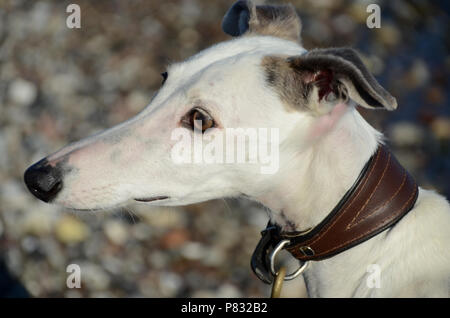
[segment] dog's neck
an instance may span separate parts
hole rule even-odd
[[[255,199],[262,203],[271,210],[271,218],[273,222],[279,225],[286,231],[302,231],[313,227],[323,220],[336,205],[345,193],[353,184],[366,163],[376,150],[381,136],[378,132],[365,121],[355,108],[349,107],[330,132],[319,138],[310,146],[296,154],[295,160],[286,159],[290,162],[280,163],[280,171],[278,179],[271,183],[272,187]]]
[[[256,199],[270,209],[272,223],[276,223],[286,231],[304,231],[317,225],[327,216],[357,179],[361,171],[369,159],[375,152],[381,140],[382,135],[366,122],[354,107],[348,107],[331,131],[318,139],[306,149],[298,153],[295,160],[280,164],[280,174],[281,178],[272,183],[272,187]],[[327,280],[332,278],[323,277],[323,273],[333,272],[323,268],[329,264],[333,268],[337,260],[342,258],[338,256],[310,266],[310,276],[321,279],[309,280],[308,285],[309,293],[318,292],[317,282],[320,286],[320,280]]]

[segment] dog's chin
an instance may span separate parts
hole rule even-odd
[[[124,205],[124,203],[120,204],[103,205],[101,206],[98,205],[86,206],[62,204],[57,203],[55,204],[65,209],[70,210],[76,212],[96,212],[112,210],[120,207]]]
[[[76,212],[90,212],[105,211],[113,209],[118,208],[126,204],[128,202],[77,202],[65,199],[61,200],[54,200],[52,203],[64,209],[70,210]]]
[[[80,202],[75,203],[67,200],[55,200],[50,202],[63,208],[77,212],[92,212],[109,210],[121,207],[130,203],[130,200],[126,200],[122,202],[118,202],[101,204],[97,203],[91,204],[80,204]],[[166,196],[150,196],[148,197],[141,197],[130,199],[133,201],[144,203],[151,205],[164,205],[164,202],[170,201],[170,197]]]
[[[103,211],[107,209],[105,208],[78,208],[66,207],[66,208],[75,212],[92,212]]]

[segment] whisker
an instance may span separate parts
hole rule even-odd
[[[138,223],[140,219],[138,215],[132,211],[130,207],[124,207],[123,209],[126,211],[132,221],[132,224],[136,224]],[[137,218],[137,222],[136,220]]]
[[[229,205],[225,198],[222,198],[221,200],[224,204],[226,208],[226,212],[228,212],[228,214],[230,217],[233,213],[232,210]]]

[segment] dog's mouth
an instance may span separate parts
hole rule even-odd
[[[156,197],[140,198],[136,198],[133,200],[140,202],[152,202],[162,200],[169,199],[169,196],[154,196]],[[85,211],[89,212],[93,212],[105,210],[105,208],[68,208],[68,209],[79,212],[85,212]]]
[[[164,200],[170,198],[167,196],[155,196],[157,197],[141,198],[136,198],[133,200],[140,202],[151,202],[160,200]]]

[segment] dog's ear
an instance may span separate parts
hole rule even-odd
[[[295,105],[304,105],[315,108],[320,108],[322,104],[337,104],[340,100],[345,102],[350,98],[361,106],[372,109],[381,108],[393,111],[397,106],[397,101],[381,86],[367,69],[355,50],[348,48],[332,48],[330,49],[316,49],[299,56],[283,57],[268,56],[263,59],[263,64],[269,84],[276,87],[280,95]]]
[[[255,6],[251,0],[240,0],[235,3],[227,12],[224,17],[222,23],[222,28],[225,33],[235,37],[245,34],[255,34],[275,36],[294,41],[300,41],[301,21],[292,5],[261,5]]]

